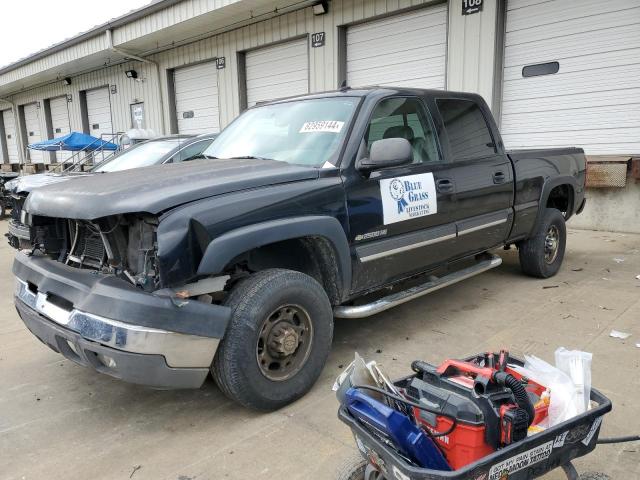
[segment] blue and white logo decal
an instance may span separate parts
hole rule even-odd
[[[380,180],[380,187],[383,209],[384,225],[388,224],[437,213],[437,200],[433,173],[421,174]]]

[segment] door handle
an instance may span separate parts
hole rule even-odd
[[[443,193],[449,193],[453,192],[454,188],[453,182],[451,180],[447,179],[441,179],[436,181],[436,188],[438,192]]]
[[[493,174],[493,183],[495,184],[499,184],[504,183],[506,179],[506,175],[502,171],[498,171]]]

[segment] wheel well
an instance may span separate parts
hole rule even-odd
[[[574,194],[573,189],[570,185],[566,184],[555,186],[552,190],[551,190],[547,199],[546,206],[548,208],[555,208],[561,211],[566,219],[567,219],[571,216],[573,209]]]
[[[241,272],[252,273],[271,268],[282,268],[301,272],[310,276],[322,285],[332,305],[336,305],[342,302],[342,292],[344,287],[340,278],[336,253],[330,241],[323,237],[305,237],[285,240],[259,247],[246,252],[233,259],[224,271],[235,273]]]

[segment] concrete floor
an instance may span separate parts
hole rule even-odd
[[[278,412],[262,415],[239,408],[224,398],[210,379],[201,390],[164,392],[128,385],[81,368],[40,344],[24,327],[12,305],[13,280],[10,272],[13,252],[3,241],[0,246],[0,345],[0,478],[5,479],[236,479],[265,478],[298,479],[331,479],[336,466],[355,447],[349,430],[336,419],[337,403],[330,388],[342,365],[349,364],[354,351],[382,363],[392,378],[408,373],[411,360],[420,358],[435,363],[447,358],[509,345],[513,353],[532,353],[553,362],[553,351],[560,346],[594,352],[593,383],[614,402],[614,411],[606,417],[602,433],[607,436],[640,433],[640,327],[640,259],[640,235],[595,232],[570,230],[564,268],[555,278],[543,281],[524,277],[519,270],[516,251],[502,252],[505,263],[499,268],[367,320],[337,321],[332,354],[316,386],[305,398]],[[594,470],[608,473],[614,479],[640,478],[640,443],[600,446],[593,454],[575,462],[581,471]],[[612,328],[634,334],[627,340],[612,339],[608,336]],[[7,221],[1,221],[0,230],[4,234]],[[555,472],[546,479],[563,478]]]

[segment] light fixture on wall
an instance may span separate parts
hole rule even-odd
[[[323,15],[328,13],[328,5],[327,1],[323,0],[323,1],[317,3],[313,5],[313,14],[317,16],[318,15]]]
[[[65,77],[63,80],[64,85],[71,85],[72,81],[73,80],[69,77]]]
[[[138,78],[138,74],[136,70],[126,70],[125,73],[126,77],[132,79],[136,79]]]

